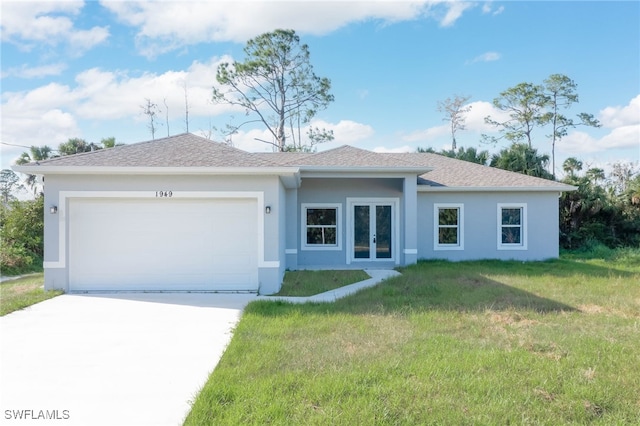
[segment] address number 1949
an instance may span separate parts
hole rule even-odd
[[[169,198],[173,196],[173,195],[172,191],[156,191],[155,194],[156,197],[161,198]]]

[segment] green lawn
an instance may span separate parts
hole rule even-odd
[[[21,309],[62,294],[62,291],[51,291],[45,292],[43,287],[44,283],[44,278],[43,273],[33,274],[17,279],[0,283],[0,317],[12,312]]]
[[[338,270],[316,271],[303,270],[299,271],[287,271],[285,274],[283,284],[278,296],[311,296],[365,280],[371,278],[368,274],[362,270]]]
[[[279,424],[286,425],[489,424],[638,424],[640,413],[640,251],[636,250],[598,261],[568,255],[559,260],[532,263],[488,261],[453,263],[432,260],[404,269],[401,276],[331,304],[296,305],[267,300],[249,304],[220,363],[196,399],[185,424]]]

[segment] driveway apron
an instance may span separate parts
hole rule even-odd
[[[229,341],[243,309],[249,301],[257,299],[254,295],[179,293],[122,293],[97,295],[62,295],[0,318],[0,424],[77,425],[180,425],[190,409],[190,403],[215,367]]]

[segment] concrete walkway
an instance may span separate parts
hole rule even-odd
[[[398,274],[394,271],[366,270],[373,278],[312,297],[274,297],[245,294],[176,293],[121,293],[94,295],[67,294],[56,297],[0,318],[0,425],[146,425],[180,425],[190,409],[190,404],[217,364],[247,303],[254,300],[283,300],[296,303],[313,302],[331,302]]]
[[[259,299],[266,300],[279,300],[294,303],[319,302],[333,302],[339,299],[353,294],[363,289],[374,286],[386,279],[400,275],[400,273],[394,270],[365,269],[365,272],[370,275],[370,279],[325,292],[320,294],[308,297],[296,297],[274,296],[260,296]]]

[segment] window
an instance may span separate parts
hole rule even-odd
[[[498,204],[498,249],[507,250],[513,249],[518,250],[523,250],[527,248],[526,217],[527,204]]]
[[[341,250],[341,245],[340,237],[341,229],[341,206],[338,204],[302,204],[302,241],[301,248],[304,250]]]
[[[434,250],[464,250],[464,240],[463,225],[464,221],[463,214],[463,204],[434,204]]]

